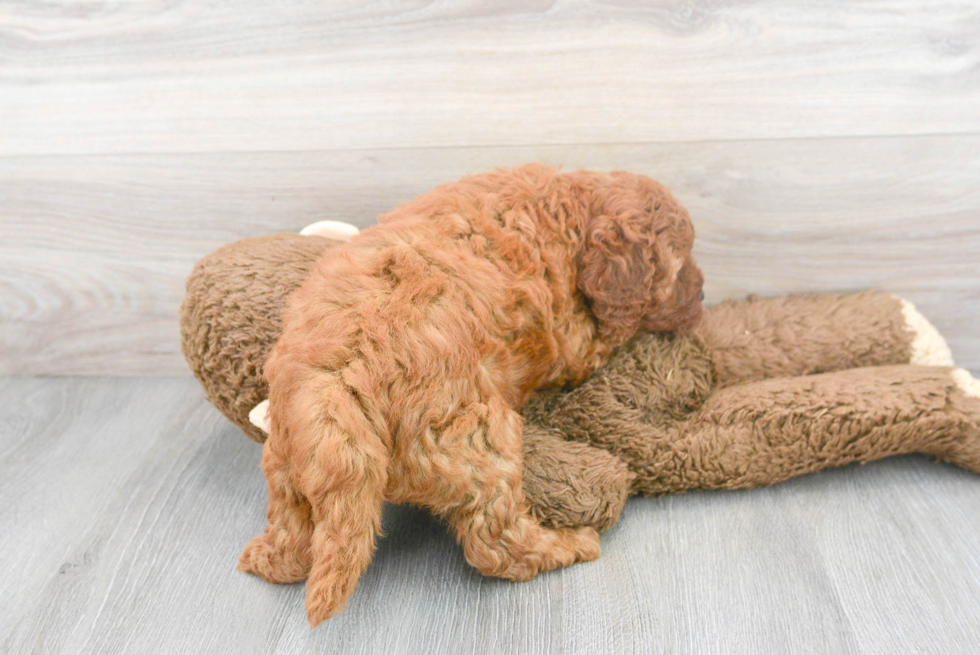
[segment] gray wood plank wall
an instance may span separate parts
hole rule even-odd
[[[14,1],[0,5],[0,375],[184,375],[175,322],[184,279],[197,258],[232,239],[301,227],[323,217],[370,225],[378,213],[463,173],[539,160],[574,168],[627,169],[655,176],[671,186],[694,215],[709,302],[747,294],[882,287],[910,297],[947,336],[959,365],[980,370],[980,9],[972,0],[807,3],[794,1],[526,2],[242,2],[186,1],[95,4]]]

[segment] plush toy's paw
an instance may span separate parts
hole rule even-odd
[[[954,366],[951,352],[945,340],[939,332],[915,307],[910,301],[897,297],[902,306],[902,311],[906,324],[906,330],[912,333],[911,355],[909,363],[914,365],[937,366]]]
[[[307,226],[300,231],[300,235],[307,236],[319,236],[345,242],[350,240],[359,234],[359,229],[355,226],[351,224],[338,221],[326,220],[317,222]]]
[[[267,532],[254,538],[245,548],[240,557],[238,565],[239,570],[248,573],[252,573],[272,583],[292,583],[304,580],[308,577],[310,569],[309,557],[297,551],[289,551],[278,547]]]

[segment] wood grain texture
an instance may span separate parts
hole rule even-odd
[[[177,311],[193,261],[229,241],[337,218],[368,227],[379,213],[462,174],[538,160],[573,168],[634,170],[664,181],[694,215],[709,302],[746,295],[881,287],[909,297],[947,336],[958,364],[980,372],[980,6],[972,0],[863,0],[829,3],[771,0],[562,0],[429,2],[156,0],[91,2],[0,2],[0,375],[188,375],[178,348]],[[438,522],[412,508],[388,507],[378,554],[345,613],[310,632],[302,609],[304,585],[274,586],[234,570],[239,551],[263,526],[265,495],[258,448],[210,407],[193,379],[0,379],[0,653],[656,653],[971,653],[980,639],[980,479],[915,456],[822,473],[763,490],[633,500],[603,542],[603,558],[518,584],[479,577]]]
[[[255,153],[0,158],[0,374],[129,375],[187,374],[178,346],[177,313],[185,279],[197,259],[232,239],[293,230],[319,219],[345,220],[366,227],[381,213],[445,181],[473,172],[539,160],[572,168],[625,169],[647,174],[665,182],[691,211],[698,232],[696,254],[707,276],[707,302],[746,295],[884,288],[912,299],[946,336],[960,366],[980,370],[980,135],[555,147],[400,149],[345,152]]]
[[[192,379],[0,379],[0,525],[0,589],[6,610],[0,614],[0,651],[13,653],[254,652],[283,653],[717,653],[966,653],[980,640],[980,477],[915,456],[814,474],[761,491],[700,493],[630,501],[619,524],[603,537],[603,557],[520,584],[481,577],[469,568],[446,530],[421,510],[389,506],[378,554],[344,613],[310,632],[302,608],[304,585],[275,586],[234,570],[239,549],[263,527],[265,490],[258,464],[261,450],[210,408]]]
[[[775,0],[551,1],[363,2],[357,0],[268,2],[199,0],[93,3],[13,1],[0,8],[0,60],[3,64],[0,104],[0,155],[29,154],[253,151],[612,143],[693,140],[980,132],[980,7],[971,0],[863,0],[827,4]]]

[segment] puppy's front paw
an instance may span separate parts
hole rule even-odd
[[[586,562],[598,559],[601,553],[599,541],[599,533],[591,527],[557,529],[552,533],[558,538],[549,542],[539,558],[517,559],[503,577],[519,581],[529,580],[544,572],[582,562]]]
[[[307,557],[297,551],[279,547],[274,542],[273,538],[269,534],[265,533],[254,538],[244,549],[239,560],[238,567],[241,571],[254,574],[272,583],[293,583],[306,579],[310,568]]]
[[[596,560],[600,557],[601,553],[599,533],[593,528],[589,527],[576,528],[574,535],[574,545],[573,550],[575,557],[575,562],[584,562]]]

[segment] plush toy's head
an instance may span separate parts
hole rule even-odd
[[[286,297],[306,279],[315,261],[329,249],[341,244],[341,240],[312,235],[279,234],[242,240],[223,247],[199,261],[187,281],[186,296],[181,309],[182,350],[192,371],[204,388],[210,401],[227,417],[255,441],[263,442],[267,434],[249,421],[249,412],[268,397],[268,386],[262,375],[262,367],[280,333],[280,317]]]

